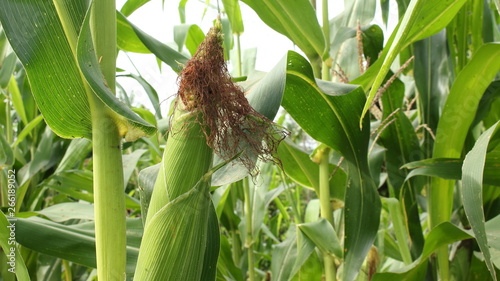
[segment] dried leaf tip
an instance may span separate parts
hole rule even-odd
[[[206,137],[207,145],[211,147],[218,156],[226,161],[238,153],[243,152],[239,159],[249,170],[253,170],[256,158],[263,160],[281,163],[276,156],[277,147],[286,135],[278,126],[251,107],[241,88],[233,83],[226,66],[222,45],[223,41],[223,36],[220,21],[213,26],[196,52],[179,75],[179,88],[178,95],[182,104],[187,111],[197,111],[201,113],[198,121],[202,126],[203,133]]]

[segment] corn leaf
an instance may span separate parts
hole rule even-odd
[[[51,158],[53,146],[53,139],[54,135],[52,131],[47,127],[46,127],[44,132],[38,145],[31,161],[26,165],[21,168],[18,173],[18,178],[20,185],[23,185],[36,174],[41,171],[44,171],[52,167],[48,166],[48,165]]]
[[[133,173],[137,166],[137,164],[142,156],[147,150],[145,149],[138,149],[129,154],[123,155],[122,156],[124,183],[124,189],[125,189]]]
[[[414,67],[415,85],[419,94],[419,115],[421,119],[421,123],[427,125],[435,133],[439,119],[440,106],[442,98],[449,92],[449,88],[445,86],[451,84],[452,74],[448,69],[448,59],[447,55],[448,49],[445,32],[444,31],[437,34],[417,42],[413,44],[415,58]],[[425,131],[424,144],[424,157],[431,157],[432,151],[433,139],[429,133]]]
[[[77,35],[81,29],[84,35],[90,36],[88,24],[82,28],[84,17],[89,7],[88,3],[84,1],[60,3],[58,11],[53,2],[48,0],[23,2],[7,0],[1,0],[0,20],[12,47],[25,68],[29,78],[32,91],[37,104],[47,123],[55,133],[65,138],[91,137],[91,126],[90,109],[87,93],[85,89],[86,82],[82,78],[71,45],[76,43]],[[121,119],[122,132],[127,134],[131,138],[151,133],[156,130],[139,117],[114,97],[112,90],[107,87],[92,49],[81,49],[79,57],[85,56],[83,64],[90,66],[82,69],[99,97],[117,114],[117,120]],[[92,42],[89,37],[81,40],[90,46]]]
[[[14,156],[13,151],[10,145],[5,138],[5,134],[3,130],[0,130],[0,170],[4,167],[11,166],[14,162]]]
[[[73,139],[67,148],[65,153],[63,157],[59,163],[56,170],[54,174],[70,169],[74,169],[78,165],[82,163],[86,157],[90,154],[92,145],[90,141],[82,138],[83,139]]]
[[[497,268],[499,268],[500,266],[500,215],[497,215],[497,216],[489,220],[485,223],[486,233],[487,233],[488,243],[490,247],[490,251],[492,256],[492,261]]]
[[[250,6],[268,26],[291,39],[307,56],[312,61],[318,58],[322,58],[325,53],[325,49],[326,43],[320,26],[317,20],[315,12],[309,0],[302,0],[290,1],[284,0],[243,0],[243,2]]]
[[[191,56],[195,53],[199,45],[205,37],[203,30],[197,25],[184,24],[174,26],[174,40],[178,46],[178,50],[180,53],[183,49],[184,45],[186,46]]]
[[[424,279],[428,259],[435,250],[443,246],[454,242],[472,238],[470,234],[448,222],[445,222],[433,228],[425,239],[425,244],[421,256],[411,264],[400,269],[396,272],[376,273],[371,280],[376,281],[390,280],[399,281],[419,281]]]
[[[222,0],[222,5],[223,3],[225,13],[226,13],[231,24],[231,29],[233,33],[237,34],[241,34],[244,32],[244,28],[239,1],[237,0]]]
[[[350,0],[344,2],[344,11],[330,20],[330,33],[331,43],[329,47],[331,56],[333,60],[332,66],[338,65],[348,78],[360,76],[360,70],[357,52],[358,46],[358,40],[354,39],[356,36],[356,31],[358,24],[362,27],[363,41],[363,49],[366,50],[365,46],[369,46],[366,41],[367,37],[364,35],[371,34],[377,37],[381,36],[380,49],[382,48],[383,38],[382,30],[377,34],[370,32],[374,29],[365,29],[373,20],[375,13],[377,4],[377,0]],[[370,61],[374,63],[380,51],[374,48],[364,55],[371,55]]]
[[[11,230],[15,232],[16,238],[17,239],[18,229],[19,226],[14,218],[10,218],[13,220],[8,220],[5,214],[0,211],[0,246],[3,251],[2,255],[12,255],[12,252],[15,256],[13,261],[15,266],[10,265],[11,260],[9,256],[7,260],[9,264],[1,266],[6,266],[9,268],[14,268],[18,280],[30,280],[29,274],[23,258],[17,246],[8,242],[13,241],[17,241],[15,240],[8,240],[11,236]],[[15,248],[15,250],[11,251],[12,248]],[[5,275],[4,278],[8,278]]]
[[[94,210],[92,204],[88,204],[73,202],[64,202],[43,209],[39,211],[33,211],[36,213],[42,215],[55,222],[63,222],[71,219],[92,220],[94,217]]]
[[[80,200],[83,200],[89,202],[94,202],[93,191],[93,176],[91,171],[73,170],[65,170],[57,173],[47,178],[42,185],[45,187],[50,188],[59,192]],[[138,200],[125,194],[126,207],[133,209],[139,208],[139,204]]]
[[[23,100],[23,98],[20,91],[15,78],[11,75],[10,81],[8,85],[8,89],[11,95],[12,102],[14,109],[25,125],[29,123],[28,115],[27,115],[25,106],[26,100]]]
[[[146,54],[151,52],[142,42],[132,28],[125,16],[119,12],[117,12],[117,45],[119,49],[129,52],[142,53]]]
[[[39,115],[33,119],[27,124],[26,125],[18,135],[16,140],[13,145],[13,147],[15,147],[20,143],[40,124],[43,119],[43,115]]]
[[[37,1],[17,1],[1,0],[0,20],[9,40],[19,59],[23,64],[30,78],[30,83],[34,97],[46,121],[57,134],[66,137],[85,137],[90,138],[91,131],[90,110],[81,78],[78,69],[55,8],[52,2],[47,0]]]
[[[365,98],[362,88],[349,85],[337,84],[324,81],[315,81],[311,66],[305,59],[296,53],[290,51],[288,56],[287,73],[287,82],[283,102],[283,106],[299,125],[312,137],[336,150],[345,157],[347,164],[347,172],[350,183],[349,187],[346,191],[345,208],[345,250],[344,280],[353,280],[357,274],[362,263],[375,238],[379,226],[380,200],[374,182],[370,175],[368,165],[367,154],[369,137],[368,124],[361,131],[357,122],[360,118]],[[368,123],[367,117],[364,122]]]
[[[120,25],[124,25],[125,28],[127,23],[133,30],[137,36],[147,48],[161,60],[171,67],[175,71],[177,72],[181,70],[181,66],[187,62],[188,58],[182,54],[176,51],[170,47],[162,43],[156,39],[147,34],[141,30],[133,24],[126,18],[118,13],[118,17]]]
[[[297,255],[296,229],[295,225],[291,224],[287,233],[286,234],[286,239],[282,242],[274,247],[272,252],[271,273],[272,281],[290,280],[291,277],[293,277],[292,272],[295,266]]]
[[[434,145],[433,158],[458,158],[462,156],[462,152],[467,134],[474,119],[481,98],[500,68],[500,44],[496,43],[489,43],[482,46],[478,49],[465,67],[461,70],[453,84],[445,104],[437,127],[436,138]],[[454,186],[453,181],[449,181],[438,178],[433,178],[428,195],[431,199],[429,200],[428,205],[431,210],[430,215],[430,220],[432,226],[449,219],[453,202],[453,192]]]
[[[22,245],[38,252],[68,260],[86,266],[96,268],[94,223],[92,222],[70,225],[65,225],[61,224],[37,217],[29,218],[17,218],[17,223],[16,240]],[[140,238],[142,235],[142,227],[139,219],[127,219],[127,265],[126,269],[127,273],[133,273],[135,268],[136,263],[139,250]],[[37,232],[37,236],[32,234]]]
[[[318,164],[312,161],[309,155],[287,139],[279,145],[278,151],[283,167],[284,172],[293,180],[303,186],[314,189],[318,195],[319,193],[319,168]],[[335,174],[330,179],[330,196],[344,201],[345,191],[342,187],[346,185],[345,184],[347,180],[347,176],[342,169],[337,169],[337,165],[330,164],[329,170],[332,171],[336,170]]]
[[[90,13],[87,13],[82,25],[77,44],[77,59],[79,67],[87,82],[98,97],[112,110],[118,114],[121,134],[124,135],[126,140],[131,141],[143,136],[153,134],[156,130],[153,126],[146,122],[126,106],[114,96],[114,89],[110,89],[105,80],[100,68],[98,60],[95,53],[90,27]]]
[[[421,0],[412,0],[409,5],[402,20],[389,41],[384,50],[383,59],[383,63],[373,68],[379,70],[369,74],[371,75],[375,74],[376,76],[363,109],[362,117],[366,114],[377,92],[389,70],[392,63],[398,54],[407,46],[412,43],[435,34],[445,27],[453,18],[466,1],[464,0],[449,0],[443,1]]]
[[[424,242],[419,214],[418,212],[417,195],[423,187],[423,183],[421,178],[417,178],[407,181],[408,171],[400,168],[403,165],[411,161],[419,160],[422,156],[418,138],[410,121],[404,112],[403,104],[404,102],[404,85],[398,78],[388,87],[382,98],[383,114],[382,119],[385,123],[393,121],[393,123],[384,129],[380,135],[380,142],[385,148],[385,158],[389,184],[394,197],[402,202],[405,217],[404,218],[408,228],[412,247],[413,257],[416,258],[421,254]]]
[[[16,54],[12,52],[8,55],[5,58],[2,62],[2,65],[0,69],[0,89],[6,89],[8,85],[14,70],[17,60]]]
[[[343,251],[337,236],[333,227],[326,219],[322,218],[319,220],[314,222],[306,223],[298,225],[298,229],[320,249],[323,253],[327,253],[335,256],[339,258],[343,258]]]
[[[482,46],[476,53],[469,63],[458,75],[452,87],[441,116],[436,134],[436,139],[433,157],[460,157],[464,141],[470,125],[474,119],[477,107],[482,96],[485,90],[500,69],[500,44],[496,43],[490,43]]]
[[[219,260],[217,265],[217,269],[221,275],[226,276],[231,280],[240,281],[244,281],[243,273],[239,267],[235,265],[233,258],[233,254],[231,250],[231,245],[228,240],[227,236],[221,235],[221,246]],[[217,280],[222,280],[218,278]]]
[[[294,280],[299,277],[303,278],[305,277],[303,273],[305,271],[311,271],[314,269],[309,266],[308,261],[312,258],[313,260],[315,256],[317,260],[317,256],[314,252],[316,246],[311,239],[308,238],[303,232],[296,229],[297,239],[296,243],[297,251],[295,263],[293,268],[290,273],[290,277],[295,276],[290,280]],[[322,275],[321,263],[318,263],[317,267],[319,267],[319,272],[316,274]],[[311,279],[298,279],[301,280],[317,280],[313,278]]]
[[[130,15],[139,8],[150,1],[151,0],[128,0],[122,7],[120,11],[122,13],[126,16],[128,17]]]
[[[412,169],[408,175],[407,179],[416,176],[431,176],[449,180],[462,180],[462,172],[463,160],[454,158],[431,158],[423,160],[409,163],[401,167],[403,168]],[[488,185],[499,186],[500,184],[500,150],[496,149],[486,154],[486,159],[483,174],[483,183]]]
[[[497,280],[495,268],[492,262],[492,258],[489,249],[485,226],[485,217],[483,211],[482,189],[483,175],[483,171],[485,167],[486,157],[486,152],[491,138],[498,130],[500,121],[483,133],[476,142],[474,146],[464,159],[462,170],[462,178],[461,193],[464,210],[470,223],[476,239],[485,259],[485,262],[492,276],[493,280]]]

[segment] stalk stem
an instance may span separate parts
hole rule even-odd
[[[65,281],[69,281],[73,280],[72,277],[72,272],[70,262],[66,260],[62,260],[62,264],[64,269],[64,277]]]
[[[245,208],[246,230],[246,236],[245,247],[247,248],[248,258],[248,276],[249,274],[248,281],[255,281],[255,263],[253,249],[253,243],[254,241],[253,236],[252,211],[252,202],[250,192],[250,188],[248,182],[248,178],[243,179],[243,185],[245,201]]]
[[[322,0],[322,24],[323,24],[322,28],[326,46],[325,50],[325,54],[323,56],[322,71],[321,75],[323,80],[329,81],[331,78],[330,72],[330,68],[327,63],[326,64],[324,58],[325,56],[329,57],[330,45],[330,27],[329,23],[328,6],[328,0]]]
[[[433,178],[431,181],[432,184],[428,190],[428,202],[429,210],[430,230],[441,223],[450,220],[453,203],[453,199],[454,181],[437,178]],[[450,275],[449,270],[449,259],[448,246],[443,246],[436,250],[438,274],[439,275],[438,280],[449,280]]]
[[[329,160],[330,148],[323,148],[319,153],[320,160],[319,169],[320,199],[320,203],[321,217],[324,218],[334,227],[332,209],[330,200],[329,173]],[[336,270],[334,261],[334,257],[327,253],[323,253],[325,274],[325,281],[332,281],[336,280]]]
[[[92,107],[92,129],[94,177],[94,200],[96,243],[96,252],[98,276],[101,281],[113,280],[122,281],[125,277],[126,253],[126,230],[124,190],[121,147],[121,140],[114,119],[109,116],[107,108],[98,98],[94,96]]]
[[[88,91],[92,118],[92,129],[94,177],[94,199],[97,267],[99,281],[121,281],[125,279],[126,256],[126,235],[125,204],[121,146],[121,137],[112,114],[105,104],[95,95]],[[98,0],[93,3],[91,14],[91,27],[96,53],[105,79],[110,89],[115,93],[116,49],[116,5],[115,0]]]
[[[242,75],[242,64],[241,49],[240,38],[240,34],[236,34],[236,50],[237,54],[236,63],[237,64],[236,67],[237,73],[235,74],[239,77],[243,76]]]

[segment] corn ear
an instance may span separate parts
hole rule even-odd
[[[212,204],[209,192],[209,180],[202,180],[188,192],[176,198],[154,214],[150,212],[151,217],[145,230],[139,256],[134,280],[138,281],[147,280],[201,280],[207,240],[207,231],[209,215],[208,211]]]
[[[212,164],[213,154],[212,149],[206,144],[206,140],[201,130],[201,125],[196,121],[200,113],[196,111],[190,112],[181,109],[177,109],[174,114],[171,129],[164,152],[163,158],[154,189],[148,211],[148,217],[146,220],[146,225],[150,222],[149,218],[157,212],[164,206],[172,200],[189,191],[196,183],[210,168]]]
[[[217,217],[209,192],[212,174],[221,167],[240,156],[239,154],[207,171],[201,178],[190,190],[170,202],[153,215],[150,213],[150,220],[145,230],[138,259],[134,280],[138,281],[147,280],[177,280],[210,281],[215,280],[217,262],[220,246],[220,236]]]
[[[212,165],[213,155],[212,149],[207,146],[206,140],[198,122],[199,111],[188,112],[179,106],[176,110],[172,119],[172,125],[163,156],[163,160],[159,169],[147,214],[145,229],[140,251],[134,280],[214,280],[219,248],[219,235],[218,224],[214,208],[209,193],[211,174],[207,175]]]
[[[212,175],[217,169],[238,158],[250,172],[254,166],[253,155],[272,155],[280,140],[275,138],[273,123],[262,116],[250,106],[241,89],[233,84],[223,58],[221,25],[216,23],[180,74],[179,90],[165,150],[147,212],[144,235],[138,259],[135,280],[187,280],[191,281],[206,280],[215,280],[217,261],[220,245],[217,217],[210,198],[209,189]],[[224,160],[211,170],[214,152]],[[143,205],[147,208],[146,201]]]

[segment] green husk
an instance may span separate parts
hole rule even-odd
[[[134,280],[200,280],[202,274],[207,238],[208,217],[211,200],[209,193],[209,179],[199,181],[189,192],[178,197],[169,203],[152,216],[149,223],[145,229]]]

